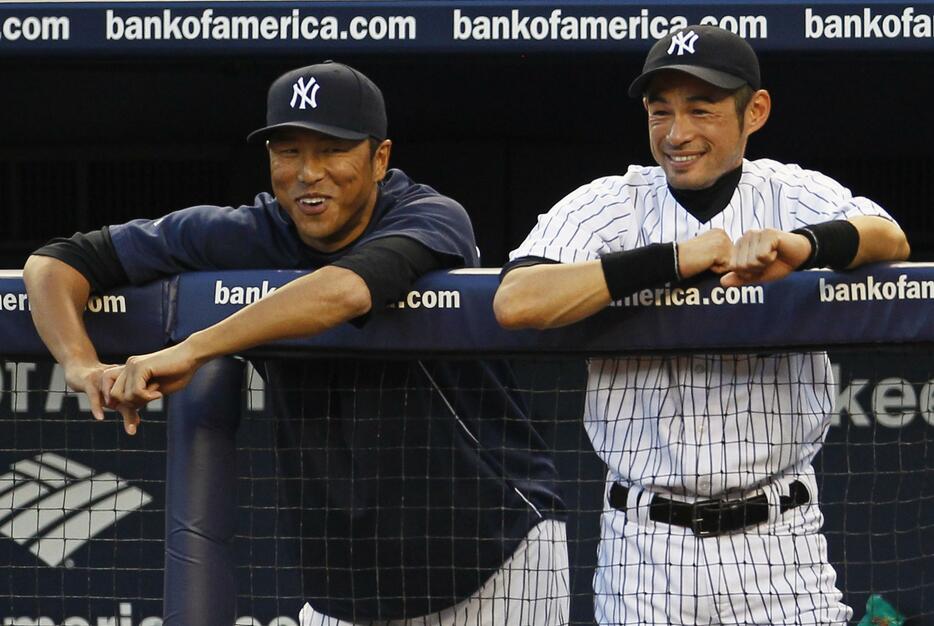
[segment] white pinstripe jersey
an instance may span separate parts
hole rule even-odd
[[[610,479],[687,500],[748,493],[777,477],[806,472],[826,435],[834,400],[831,370],[825,353],[770,355],[693,355],[590,360],[585,425],[595,450],[610,469]],[[852,196],[849,190],[822,174],[769,160],[744,161],[741,179],[726,209],[702,224],[674,200],[660,167],[631,166],[625,175],[600,178],[575,190],[538,219],[538,224],[510,257],[538,256],[564,263],[593,260],[605,254],[652,244],[687,240],[715,227],[725,230],[735,242],[748,229],[774,228],[787,231],[806,225],[858,215],[877,215],[891,219],[881,207],[866,198]]]

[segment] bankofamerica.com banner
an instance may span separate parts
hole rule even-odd
[[[376,0],[357,2],[320,2],[286,5],[258,0],[239,2],[11,2],[0,0],[0,55],[73,53],[188,54],[282,53],[310,46],[321,52],[474,52],[587,50],[598,51],[642,51],[668,33],[694,23],[719,25],[755,42],[758,50],[929,50],[934,48],[934,2],[901,3],[882,1],[864,3],[794,2],[701,3],[696,1],[639,3],[629,1],[555,2],[387,2]]]

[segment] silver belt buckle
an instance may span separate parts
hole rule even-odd
[[[705,501],[694,507],[694,515],[692,515],[692,530],[696,536],[703,537],[709,537],[724,534],[722,527],[725,512],[731,513],[746,506],[746,499],[740,499],[732,500],[721,499]],[[705,519],[702,513],[705,510],[711,511],[715,517],[717,524],[717,529],[706,528],[704,524]]]
[[[717,534],[710,530],[703,527],[704,517],[692,517],[692,530],[695,535],[699,537],[707,537],[714,536]]]
[[[692,524],[691,528],[695,535],[699,537],[708,537],[717,535],[718,533],[706,527],[704,523],[705,519],[703,512],[710,509],[711,505],[719,505],[718,508],[722,507],[725,501],[716,501],[708,500],[700,503],[696,503],[693,507]]]

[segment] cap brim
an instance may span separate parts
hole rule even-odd
[[[715,86],[729,90],[737,89],[747,83],[743,79],[724,72],[708,68],[689,65],[669,65],[645,72],[635,79],[629,86],[628,93],[630,97],[637,98],[642,97],[646,86],[651,79],[660,72],[671,70],[687,73]]]
[[[315,131],[327,135],[343,139],[356,140],[362,140],[368,138],[369,134],[348,130],[325,124],[317,124],[309,122],[287,122],[268,126],[255,130],[247,136],[247,142],[252,143],[257,141],[266,139],[277,130],[291,128],[297,128]]]

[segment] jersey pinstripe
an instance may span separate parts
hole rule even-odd
[[[824,352],[774,355],[695,355],[591,359],[584,421],[594,449],[610,469],[609,479],[685,500],[746,494],[782,476],[800,476],[810,473],[810,463],[826,435],[833,403],[831,370]],[[856,197],[834,180],[819,173],[769,160],[744,161],[739,184],[726,208],[703,224],[675,201],[660,167],[631,166],[625,175],[600,178],[575,190],[542,216],[525,241],[509,257],[537,256],[568,263],[597,259],[607,253],[658,243],[687,240],[716,227],[725,230],[734,241],[749,229],[774,228],[787,231],[810,224],[862,215],[875,215],[891,219],[881,207],[866,198]]]

